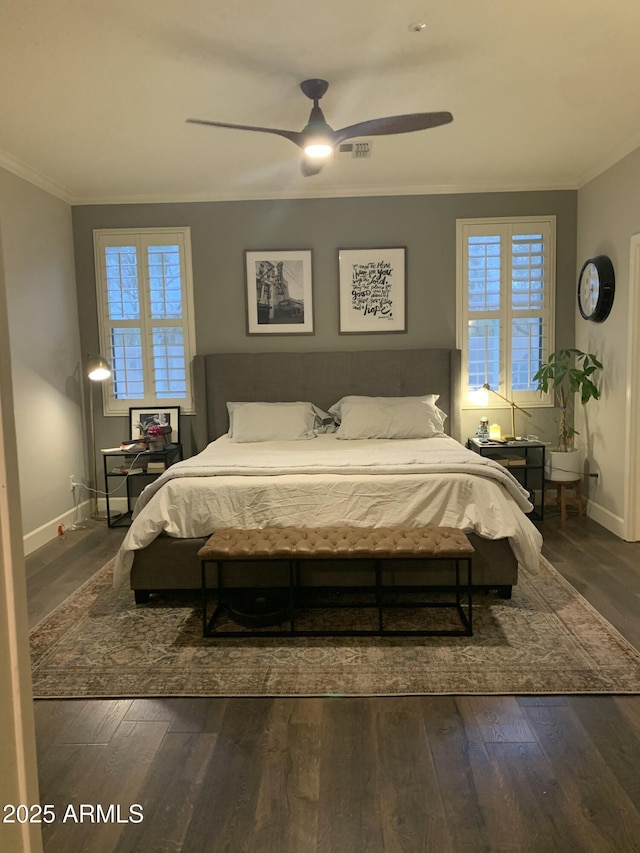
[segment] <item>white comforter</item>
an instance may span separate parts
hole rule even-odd
[[[340,441],[333,435],[321,435],[313,440],[248,444],[233,443],[224,435],[196,456],[174,465],[143,491],[136,504],[133,521],[115,560],[114,584],[127,580],[135,551],[148,546],[161,532],[181,539],[207,536],[219,527],[413,525],[431,524],[456,527],[490,539],[508,537],[518,563],[536,571],[542,542],[539,531],[523,513],[532,509],[527,493],[504,467],[463,447],[453,439],[444,436],[426,439]]]

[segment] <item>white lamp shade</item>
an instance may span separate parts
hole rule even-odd
[[[88,361],[86,370],[88,378],[93,381],[105,381],[111,374],[111,369],[107,360],[101,356],[91,356]]]

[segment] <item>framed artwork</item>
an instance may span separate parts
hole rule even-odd
[[[378,248],[374,249],[338,249],[339,273],[339,296],[340,318],[339,331],[344,334],[357,333],[406,332],[406,248]]]
[[[312,292],[312,250],[271,251],[252,251],[245,251],[246,296],[247,306],[247,335],[270,334],[314,334]]]
[[[171,427],[170,443],[175,444],[179,443],[179,423],[180,407],[166,406],[158,406],[154,407],[131,407],[129,410],[130,436],[133,440],[146,435],[150,427]]]

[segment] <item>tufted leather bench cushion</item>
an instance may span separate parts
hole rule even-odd
[[[290,527],[254,529],[223,528],[216,531],[198,552],[201,562],[264,559],[299,559],[365,558],[387,559],[398,558],[447,559],[470,558],[475,552],[463,531],[456,528],[428,526],[415,528],[401,527],[378,527],[374,528],[334,527],[302,528]]]

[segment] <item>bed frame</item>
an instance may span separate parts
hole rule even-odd
[[[223,353],[195,356],[193,363],[196,421],[194,432],[198,451],[228,430],[227,400],[273,402],[310,401],[326,410],[342,396],[353,394],[371,396],[418,396],[430,393],[440,393],[438,405],[448,416],[444,429],[453,437],[460,441],[460,393],[461,357],[459,349],[411,349],[338,352],[256,353]],[[165,589],[199,589],[201,580],[197,552],[206,539],[177,539],[163,535],[135,555],[131,576],[131,587],[135,592],[137,601],[146,601],[150,592]],[[509,597],[512,585],[517,582],[517,563],[506,539],[488,541],[472,533],[469,538],[476,550],[473,569],[475,586],[497,588],[502,596]],[[435,586],[444,581],[435,570],[429,578]],[[325,569],[318,560],[318,572]]]

